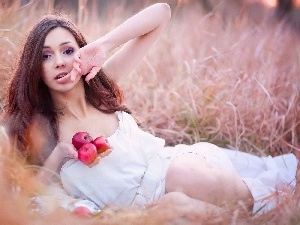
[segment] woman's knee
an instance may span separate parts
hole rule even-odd
[[[169,192],[167,193],[158,200],[162,203],[171,204],[181,205],[185,205],[185,204],[189,203],[190,198],[185,194],[181,192]]]
[[[191,154],[189,155],[185,155],[178,158],[173,161],[170,166],[166,176],[166,191],[168,192],[177,191],[184,192],[184,193],[195,197],[193,193],[205,189],[206,191],[206,186],[213,186],[216,184],[216,180],[214,176],[211,172],[212,167],[207,162],[204,158],[196,155]]]
[[[166,175],[166,190],[167,192],[171,192],[181,190],[186,184],[187,186],[187,180],[191,179],[191,170],[190,165],[186,165],[185,163],[178,160],[178,161],[172,163],[169,168]]]

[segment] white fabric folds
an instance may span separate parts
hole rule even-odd
[[[110,155],[102,159],[100,163],[90,169],[79,161],[74,159],[70,160],[63,165],[60,173],[63,186],[66,192],[71,196],[75,198],[90,201],[100,209],[106,206],[128,206],[133,204],[142,206],[153,203],[165,194],[165,178],[170,163],[173,158],[187,153],[202,155],[214,168],[236,173],[246,184],[249,188],[255,201],[253,212],[255,214],[261,214],[271,209],[276,205],[276,201],[267,198],[277,193],[284,194],[285,187],[293,187],[295,184],[295,178],[297,166],[297,158],[292,154],[287,154],[276,157],[260,157],[239,151],[220,148],[212,144],[204,142],[197,143],[193,145],[177,145],[174,147],[166,147],[164,140],[141,130],[137,125],[132,116],[124,112],[118,112],[119,126],[115,133],[107,139],[114,150]]]

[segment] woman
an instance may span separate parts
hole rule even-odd
[[[8,104],[4,119],[10,135],[30,163],[43,166],[38,176],[46,185],[53,178],[43,171],[55,171],[60,174],[63,187],[71,196],[92,202],[100,209],[108,205],[125,206],[133,204],[143,206],[159,201],[189,201],[199,206],[209,205],[213,210],[226,204],[235,204],[239,201],[243,201],[251,212],[253,208],[253,194],[244,180],[239,177],[228,156],[218,147],[208,143],[198,143],[191,146],[181,145],[165,148],[163,140],[141,130],[131,115],[129,109],[123,105],[121,91],[115,82],[118,78],[127,74],[138,64],[165,28],[170,18],[170,7],[164,3],[157,3],[141,11],[110,32],[93,42],[88,44],[73,23],[63,17],[49,16],[42,19],[31,31],[24,46],[20,60],[9,89]],[[87,166],[78,160],[78,154],[71,142],[72,136],[79,131],[87,131],[93,138],[104,134],[112,148],[99,156],[92,165]],[[122,47],[106,60],[106,55],[120,46]]]

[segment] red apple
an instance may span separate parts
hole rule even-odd
[[[92,143],[85,143],[78,151],[78,159],[82,162],[87,165],[91,163],[97,158],[98,154],[97,155],[97,150],[96,146]]]
[[[77,150],[79,150],[83,145],[87,143],[91,143],[93,140],[93,139],[89,133],[84,131],[80,131],[82,132],[77,132],[72,138],[72,143]]]
[[[105,152],[106,150],[110,148],[110,147],[105,137],[106,136],[100,136],[95,139],[94,140],[92,143],[96,146],[98,154]]]
[[[83,206],[78,206],[80,207],[76,207],[73,211],[73,213],[79,216],[83,217],[90,218],[92,214],[90,210],[87,208]]]

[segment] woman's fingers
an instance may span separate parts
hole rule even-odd
[[[114,149],[108,149],[104,152],[99,154],[98,156],[92,163],[88,164],[88,168],[89,166],[90,168],[98,164],[102,159],[103,158],[109,155],[113,150]]]
[[[74,55],[74,61],[78,62],[79,60],[80,62],[80,48],[79,51],[77,51]]]
[[[90,168],[98,164],[100,161],[102,157],[100,156],[98,156],[92,163],[88,164],[88,168],[89,166]]]
[[[102,158],[107,156],[114,150],[111,148],[109,149],[108,149],[104,152],[99,154],[99,156],[103,157]]]
[[[77,151],[73,151],[72,154],[71,158],[78,159],[78,152]]]
[[[90,79],[94,78],[100,69],[100,67],[95,67],[97,66],[93,67],[86,77],[85,79],[87,83]]]
[[[80,63],[82,62],[75,62],[74,60],[73,65],[73,69],[74,69],[80,73],[81,73]]]
[[[82,61],[81,62],[80,56],[81,58],[80,51],[78,51],[74,56],[73,68],[76,70],[80,73],[81,72],[80,65]]]
[[[77,75],[78,76],[87,75],[85,79],[86,81],[87,82],[95,77],[98,72],[101,68],[105,60],[105,54],[101,47],[98,43],[94,42],[91,43],[79,49],[74,55],[73,68],[71,72],[71,81],[75,80]]]
[[[73,82],[76,78],[79,74],[80,76],[80,74],[74,67],[70,73],[69,72],[70,76],[70,80]]]

